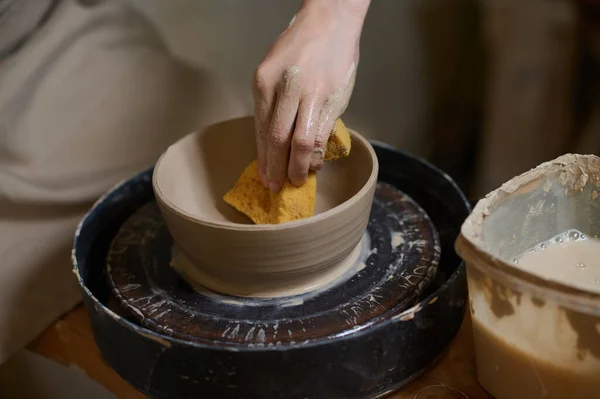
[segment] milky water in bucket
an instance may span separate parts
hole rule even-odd
[[[600,157],[568,154],[514,178],[479,202],[463,226],[456,247],[460,256],[466,261],[478,378],[482,386],[498,399],[557,399],[600,398],[600,292],[594,280],[600,273],[600,244],[596,239],[600,233]]]
[[[569,230],[547,241],[540,243],[529,251],[514,259],[513,263],[518,264],[520,269],[558,282],[563,282],[582,289],[600,292],[600,240],[592,238],[576,230]]]

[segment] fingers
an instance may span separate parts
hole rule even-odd
[[[319,170],[322,168],[328,140],[332,130],[334,127],[337,113],[335,109],[335,104],[329,97],[325,102],[319,115],[315,133],[314,146],[312,153],[310,164],[310,169],[315,170]]]
[[[290,142],[294,128],[294,123],[297,115],[300,98],[300,75],[298,67],[289,67],[284,70],[277,95],[276,104],[272,116],[267,136],[268,138],[266,149],[266,174],[269,189],[273,192],[279,192],[287,176],[287,170],[290,147]]]
[[[268,83],[268,76],[260,65],[256,70],[253,82],[254,105],[255,125],[255,131],[257,154],[257,163],[259,176],[264,186],[268,188],[268,181],[266,177],[267,151],[269,127],[275,104],[275,90]]]
[[[338,89],[324,101],[316,94],[301,96],[300,68],[291,66],[285,69],[277,81],[263,66],[257,69],[254,80],[255,120],[255,127],[257,150],[258,170],[261,182],[273,192],[279,192],[287,178],[297,186],[304,184],[310,170],[319,170],[323,166],[327,143],[343,101]]]
[[[307,178],[311,162],[311,158],[315,142],[317,122],[319,115],[320,102],[318,98],[313,96],[304,98],[300,101],[295,128],[291,143],[290,157],[288,167],[288,176],[291,182],[298,187],[304,184]]]

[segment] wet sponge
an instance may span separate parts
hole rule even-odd
[[[310,172],[305,184],[299,187],[295,186],[287,179],[279,193],[274,194],[264,187],[259,178],[257,161],[254,161],[247,167],[231,189],[224,197],[224,201],[246,215],[256,224],[279,224],[309,217],[314,215],[315,211],[317,182],[315,172]],[[327,149],[324,160],[335,160],[349,155],[351,146],[350,134],[341,120],[338,119],[327,143]]]
[[[287,180],[279,193],[275,194],[263,186],[259,178],[257,161],[253,161],[244,171],[233,187],[224,197],[225,201],[247,216],[256,224],[277,224],[308,217],[314,215],[316,199],[316,176],[314,172],[310,173],[305,184],[298,187]]]
[[[341,119],[337,119],[333,131],[332,131],[327,143],[327,149],[323,160],[336,160],[349,155],[351,148],[351,139],[350,134]]]

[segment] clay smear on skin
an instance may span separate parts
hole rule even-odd
[[[348,104],[351,93],[353,89],[357,70],[357,62],[352,62],[346,74],[346,78],[343,86],[338,88],[331,94],[327,98],[323,104],[318,117],[318,129],[316,133],[316,137],[320,142],[325,142],[325,135],[329,133],[325,131],[325,126],[331,125],[333,120],[340,116],[344,111]],[[300,78],[301,70],[300,66],[293,65],[285,68],[282,74],[282,83],[284,95],[294,93],[300,89]],[[290,21],[287,27],[280,35],[281,36],[291,28],[295,21],[297,15],[294,15]],[[313,154],[320,157],[324,155],[324,148],[315,148]]]
[[[284,31],[280,33],[279,37],[285,34],[293,25],[295,21],[296,17],[296,15],[294,15],[288,24],[288,25]]]

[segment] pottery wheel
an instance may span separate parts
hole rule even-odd
[[[196,291],[186,284],[170,266],[173,242],[155,202],[150,202],[142,207],[127,220],[113,240],[107,256],[107,277],[113,293],[120,305],[139,323],[155,331],[185,340],[220,346],[282,346],[299,345],[345,335],[391,318],[413,304],[435,276],[440,256],[440,246],[437,232],[425,211],[407,195],[385,183],[378,183],[367,230],[361,244],[361,257],[353,275],[344,277],[325,290],[292,297],[259,299],[224,296],[208,291]]]

